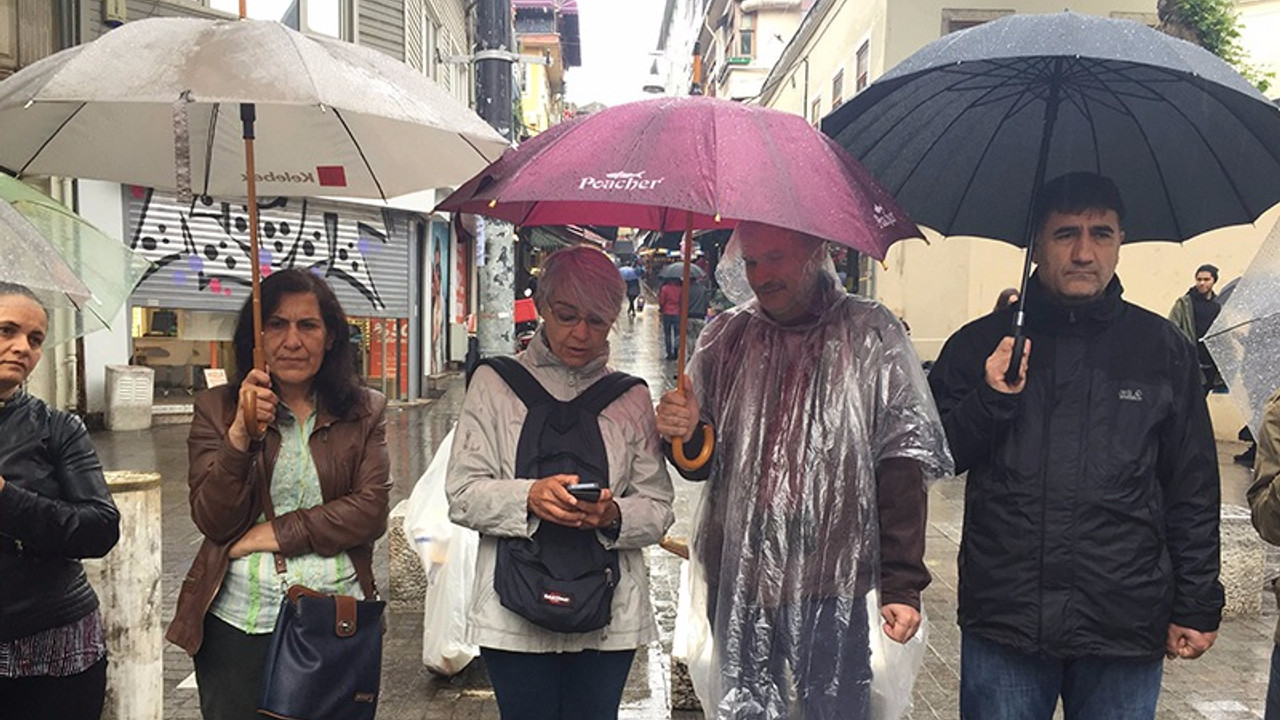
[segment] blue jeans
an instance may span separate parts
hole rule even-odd
[[[1265,720],[1280,720],[1280,645],[1275,645],[1271,657],[1270,675],[1264,716]]]
[[[675,359],[677,355],[679,346],[680,323],[680,319],[679,315],[664,315],[662,317],[662,329],[664,344],[664,348],[667,359]]]
[[[634,650],[608,652],[592,650],[573,653],[523,653],[503,651],[482,647],[481,651],[494,689],[502,720],[616,720],[623,690],[635,654]]]
[[[961,653],[961,720],[1051,720],[1058,698],[1062,698],[1065,720],[1150,720],[1154,718],[1162,680],[1163,658],[1148,660],[1095,657],[1064,660],[1025,654],[968,632],[963,632]]]

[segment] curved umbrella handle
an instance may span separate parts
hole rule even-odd
[[[266,425],[258,421],[256,412],[257,398],[256,393],[250,388],[242,388],[240,392],[240,400],[241,412],[245,427],[252,440],[259,440],[265,435]]]
[[[709,425],[704,425],[704,434],[701,452],[694,458],[686,457],[683,447],[683,439],[679,437],[672,438],[672,453],[674,462],[679,468],[688,472],[693,472],[699,470],[708,462],[714,451],[715,438],[713,428]]]

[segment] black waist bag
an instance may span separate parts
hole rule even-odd
[[[594,529],[575,529],[543,520],[532,538],[499,538],[494,579],[495,590],[503,607],[546,629],[564,633],[578,633],[601,629],[610,623],[613,592],[619,577],[618,551],[604,549]],[[516,478],[538,479],[557,474],[574,474],[582,483],[597,482],[601,488],[609,486],[608,460],[598,422],[598,414],[634,386],[645,382],[639,378],[617,372],[607,375],[569,402],[556,400],[515,359],[502,357],[483,360],[503,378],[528,409],[519,440],[515,464]]]

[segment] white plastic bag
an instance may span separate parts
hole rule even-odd
[[[479,653],[479,648],[466,642],[466,620],[472,593],[479,533],[450,523],[445,488],[446,473],[454,434],[452,429],[439,446],[427,470],[416,483],[409,500],[404,527],[422,562],[428,585],[424,601],[423,662],[434,673],[450,676],[462,671]]]
[[[928,639],[929,626],[927,614],[922,609],[920,627],[914,636],[903,645],[885,635],[883,630],[877,591],[872,591],[867,597],[869,619],[871,623],[870,636],[872,680],[871,687],[871,720],[898,720],[911,708],[913,686],[923,661]]]
[[[905,644],[896,643],[883,632],[877,591],[872,591],[867,598],[872,677],[871,688],[871,720],[900,720],[912,706],[912,696],[915,680],[922,665],[928,640],[929,624],[927,614],[921,611],[921,624],[916,634]],[[704,612],[695,611],[695,607],[705,608],[706,601],[703,581],[698,577],[697,568],[686,561],[681,563],[679,596],[671,657],[686,662],[696,693],[705,709],[710,698],[718,696],[719,686],[714,641]]]

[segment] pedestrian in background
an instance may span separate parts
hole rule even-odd
[[[993,311],[999,311],[1006,307],[1017,304],[1019,299],[1018,288],[1006,288],[1000,292]]]
[[[687,458],[702,452],[706,424],[715,428],[715,445],[709,463],[693,470],[680,469],[686,479],[708,481],[694,532],[694,576],[706,578],[705,608],[716,650],[710,701],[716,716],[766,720],[798,716],[811,720],[868,719],[871,705],[870,631],[881,632],[901,644],[915,635],[920,623],[920,594],[931,578],[923,560],[927,505],[926,480],[951,474],[945,439],[916,354],[900,322],[880,304],[844,291],[821,239],[767,225],[742,222],[734,234],[754,299],[721,314],[704,330],[684,392],[667,392],[658,404],[658,430],[665,436],[682,438]],[[867,610],[872,591],[878,591],[877,608]]]
[[[1196,344],[1198,361],[1202,377],[1203,388],[1206,395],[1215,388],[1224,386],[1221,376],[1212,357],[1204,343],[1203,338],[1220,312],[1221,306],[1213,289],[1218,279],[1218,268],[1210,264],[1205,264],[1196,269],[1195,284],[1183,295],[1176,300],[1167,318],[1176,325],[1190,341]]]
[[[193,520],[204,538],[181,589],[174,618],[165,637],[193,656],[202,714],[206,720],[257,720],[260,679],[285,588],[298,583],[318,592],[372,599],[376,596],[372,566],[373,542],[386,531],[391,484],[386,439],[385,396],[361,385],[352,360],[346,316],[328,284],[310,272],[292,269],[275,272],[262,281],[263,346],[268,372],[253,367],[254,335],[250,301],[242,307],[234,334],[237,381],[198,394],[189,436],[189,498]],[[256,395],[256,425],[266,425],[262,436],[245,420],[242,396],[246,391]]]
[[[662,284],[658,296],[659,310],[661,314],[663,343],[666,360],[676,360],[679,344],[682,286],[680,280],[668,278],[662,280]]]
[[[538,458],[542,448],[527,449],[525,424],[531,413],[521,397],[495,368],[483,364],[474,374],[459,416],[447,477],[451,521],[481,533],[476,563],[475,589],[468,613],[467,641],[480,646],[503,720],[608,720],[617,716],[624,685],[637,649],[657,639],[643,548],[657,543],[673,522],[673,491],[655,428],[651,394],[643,384],[633,385],[588,421],[597,423],[606,459],[590,457],[591,447],[579,447],[571,454],[597,467],[603,459],[608,482],[594,502],[578,499],[566,489],[580,478],[562,473],[539,478],[517,476],[517,461],[528,451]],[[608,335],[620,312],[624,295],[623,281],[607,256],[596,248],[579,246],[557,251],[546,259],[537,301],[543,324],[516,362],[544,392],[561,402],[569,403],[610,381]],[[555,536],[562,541],[544,546],[565,549],[565,527],[586,534],[566,541],[575,550],[581,540],[615,553],[619,568],[605,627],[581,632],[559,632],[534,622],[508,605],[509,598],[499,597],[495,577],[508,540]],[[585,591],[576,595],[543,591],[540,599],[569,608],[583,607],[594,599]],[[567,551],[563,557],[538,557],[539,564],[577,569],[581,551]]]
[[[1280,389],[1266,401],[1260,434],[1257,440],[1257,450],[1253,482],[1247,493],[1253,523],[1262,539],[1273,545],[1280,545],[1280,485],[1276,482],[1280,474]],[[1265,706],[1265,720],[1280,720],[1280,623],[1277,623],[1270,663],[1270,676]],[[1280,603],[1280,588],[1274,579],[1270,585]]]
[[[961,715],[969,720],[1050,720],[1061,696],[1066,720],[1148,720],[1155,716],[1165,658],[1197,658],[1214,643],[1224,600],[1219,578],[1219,481],[1216,451],[1194,349],[1170,322],[1125,301],[1115,271],[1123,238],[1124,204],[1112,180],[1090,173],[1069,173],[1045,184],[1034,212],[1036,270],[1026,285],[1027,353],[1014,380],[1006,379],[1014,342],[1007,334],[1016,308],[1007,308],[969,323],[949,338],[929,376],[959,473],[967,471],[964,529],[960,549]]]
[[[103,557],[119,539],[119,516],[104,479],[102,467],[82,421],[74,415],[53,409],[21,388],[41,359],[49,315],[35,294],[23,286],[0,282],[0,717],[9,720],[96,720],[102,713],[106,685],[107,653],[98,598],[88,583],[80,559]]]

